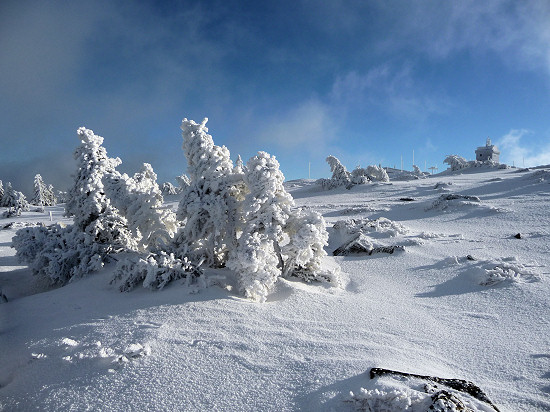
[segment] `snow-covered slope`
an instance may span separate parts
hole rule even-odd
[[[393,229],[380,225],[367,228],[365,233],[374,243],[405,246],[403,253],[329,257],[325,264],[342,266],[344,284],[341,288],[281,280],[265,304],[253,303],[236,295],[234,274],[227,270],[208,271],[211,287],[198,290],[175,283],[156,293],[144,289],[121,294],[110,282],[113,267],[59,289],[47,290],[32,279],[28,270],[17,263],[10,245],[17,226],[26,222],[49,221],[49,215],[28,211],[20,218],[0,219],[0,286],[9,301],[0,305],[0,410],[12,411],[47,410],[209,410],[316,411],[369,409],[366,402],[393,410],[421,410],[415,384],[389,377],[370,379],[368,372],[372,366],[437,377],[466,379],[480,386],[501,411],[550,411],[550,289],[548,279],[550,236],[550,170],[533,171],[495,170],[431,177],[426,179],[373,184],[324,192],[307,179],[286,184],[298,205],[322,212],[330,227],[329,254],[345,240],[342,230],[330,229],[335,222],[345,219],[391,219]],[[61,221],[62,209],[53,207],[53,221]],[[489,406],[478,405],[479,410],[491,410]]]

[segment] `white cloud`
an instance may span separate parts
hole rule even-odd
[[[308,153],[317,154],[325,152],[330,143],[336,139],[337,124],[330,114],[330,108],[315,98],[303,102],[295,107],[291,108],[286,112],[276,116],[271,116],[270,119],[259,127],[259,136],[260,140],[274,144],[285,150],[302,150]]]
[[[534,138],[534,132],[524,129],[513,129],[501,138],[495,143],[501,152],[500,159],[501,163],[505,163],[510,165],[530,167],[550,164],[550,144],[540,145]]]
[[[392,10],[386,5],[385,13],[393,12],[392,26],[387,31],[391,34],[378,45],[381,49],[390,48],[421,50],[436,58],[444,58],[453,53],[468,50],[478,53],[495,52],[504,61],[512,66],[525,69],[543,69],[550,73],[550,3],[546,0],[507,1],[497,0],[479,1],[475,0],[464,0],[448,2],[435,1],[405,2],[398,8]]]
[[[389,64],[384,64],[373,68],[364,74],[360,74],[354,71],[337,78],[333,85],[331,97],[336,105],[343,104],[347,106],[359,105],[377,107],[395,116],[418,120],[423,120],[432,114],[443,113],[449,108],[450,103],[448,98],[431,93],[415,79],[413,68],[410,64],[405,64],[399,67],[395,67]]]

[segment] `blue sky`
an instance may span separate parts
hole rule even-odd
[[[350,169],[371,164],[399,167],[403,155],[404,168],[411,169],[413,149],[416,164],[446,168],[442,163],[448,153],[473,159],[475,149],[489,137],[500,147],[502,162],[524,165],[550,164],[550,1],[309,1],[47,1],[3,0],[0,6],[0,180],[13,182],[20,190],[29,191],[34,174],[41,173],[46,181],[62,188],[69,186],[75,165],[71,155],[79,142],[75,130],[82,125],[103,136],[109,155],[123,159],[122,170],[133,174],[144,161],[152,164],[162,183],[185,171],[186,166],[181,147],[180,121],[186,117],[200,122],[204,116],[217,145],[227,145],[234,159],[239,153],[245,161],[261,149],[277,156],[287,180],[306,177],[311,162],[311,178],[328,177],[331,173],[324,159],[332,153]]]

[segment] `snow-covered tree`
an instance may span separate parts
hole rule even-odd
[[[5,207],[23,210],[28,210],[29,206],[24,194],[20,192],[13,189],[11,184],[12,183],[8,182],[5,187],[4,192],[0,201],[0,206]]]
[[[239,154],[235,163],[234,172],[237,173],[244,173],[246,167],[244,164],[240,155]]]
[[[31,204],[39,206],[51,206],[55,205],[56,200],[53,191],[53,185],[46,186],[40,174],[36,174],[34,180],[34,194],[32,199]]]
[[[73,186],[69,190],[65,211],[65,216],[73,216],[74,224],[78,229],[91,235],[95,242],[103,243],[113,250],[135,249],[136,243],[128,228],[126,219],[119,214],[117,209],[111,205],[105,194],[102,179],[105,174],[115,173],[115,169],[122,161],[118,158],[109,158],[105,149],[102,145],[103,137],[95,135],[92,130],[80,127],[77,132],[82,144],[76,150],[74,156],[78,163],[78,168]]]
[[[53,206],[57,204],[57,199],[53,185],[49,184],[51,185],[48,185],[46,193],[46,199],[49,205]]]
[[[373,181],[388,182],[390,181],[389,177],[386,171],[383,167],[374,165],[369,165],[366,170],[366,173],[369,178]]]
[[[105,247],[95,242],[90,235],[79,230],[77,226],[71,225],[66,227],[56,224],[48,227],[42,226],[28,227],[18,230],[11,243],[15,249],[17,257],[28,264],[34,275],[44,278],[52,285],[64,285],[74,278],[82,277],[89,273],[100,269],[103,265],[103,261],[106,253]]]
[[[327,255],[324,249],[328,244],[328,234],[325,221],[320,213],[310,210],[304,210],[290,215],[286,225],[285,230],[290,239],[288,244],[284,246],[283,253],[286,257],[283,275],[285,277],[297,277],[307,282],[316,281],[326,281],[339,284],[338,271],[334,270],[327,270],[322,268],[322,260]]]
[[[351,178],[351,174],[347,170],[343,164],[334,156],[330,155],[325,159],[331,168],[332,176],[331,180],[333,181],[335,186],[342,186],[349,187],[352,183]]]
[[[183,174],[179,176],[176,176],[176,181],[178,184],[179,188],[178,192],[182,192],[184,190],[190,185],[190,181],[189,177],[185,174]]]
[[[205,264],[209,266],[220,267],[226,264],[228,250],[236,243],[237,219],[237,199],[239,195],[239,182],[240,176],[233,173],[233,166],[228,149],[224,146],[220,147],[215,145],[206,125],[206,118],[199,124],[191,120],[184,119],[182,123],[183,148],[187,161],[187,170],[190,180],[190,185],[184,189],[177,213],[177,218],[186,222],[176,236],[175,241],[178,258],[188,255],[198,260],[205,257]]]
[[[117,172],[107,173],[103,179],[105,193],[111,203],[127,221],[128,227],[142,250],[149,249],[157,250],[170,241],[177,228],[177,223],[173,210],[163,208],[163,197],[156,181],[157,177],[150,164],[144,163],[140,172],[131,177]]]
[[[66,203],[68,199],[68,192],[66,191],[62,191],[58,190],[56,195],[55,196],[56,201],[55,202],[57,205],[57,202],[62,203]]]
[[[463,158],[457,155],[448,155],[443,162],[449,165],[452,171],[460,170],[466,168],[471,167],[471,162],[470,162]]]
[[[239,239],[237,248],[231,254],[228,266],[237,273],[240,290],[244,295],[255,300],[264,301],[273,285],[281,274],[284,264],[281,249],[281,244],[284,238],[284,228],[291,213],[294,202],[291,195],[287,193],[283,186],[284,176],[280,170],[278,161],[265,152],[258,152],[258,155],[248,161],[244,178],[250,192],[246,196],[243,203],[243,210],[245,226]]]
[[[106,173],[116,173],[115,166],[120,163],[120,159],[108,159],[105,149],[101,145],[104,139],[94,135],[91,130],[81,128],[77,130],[81,143],[74,154],[78,162],[78,170],[75,176],[75,182],[70,191],[70,199],[66,206],[66,214],[73,216],[74,225],[65,226],[58,225],[25,228],[18,231],[13,239],[13,245],[20,260],[25,261],[36,275],[45,277],[50,283],[63,285],[76,277],[80,277],[100,268],[110,254],[131,250],[137,250],[137,242],[128,228],[127,221],[111,203],[104,193],[104,186],[101,180]]]
[[[4,194],[4,190],[2,180],[0,180],[0,207],[2,206],[1,201]]]
[[[168,182],[164,182],[161,186],[160,189],[162,193],[162,195],[166,196],[167,195],[175,195],[179,192],[178,191],[174,185],[172,183]]]

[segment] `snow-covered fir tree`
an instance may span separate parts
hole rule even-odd
[[[51,206],[55,205],[56,200],[53,191],[53,185],[46,186],[40,174],[36,174],[34,180],[34,194],[32,199],[31,204],[39,206]]]
[[[176,181],[178,184],[178,192],[182,192],[185,189],[190,185],[190,181],[189,177],[185,174],[183,174],[179,176],[176,176]]]
[[[80,128],[77,133],[82,143],[74,153],[78,163],[74,186],[70,190],[70,199],[66,206],[66,214],[73,216],[74,224],[69,226],[53,225],[49,227],[38,226],[19,230],[13,240],[13,245],[20,260],[25,261],[34,273],[47,279],[50,283],[62,285],[77,277],[81,277],[100,268],[110,254],[131,250],[137,250],[137,242],[130,231],[126,220],[105,196],[102,178],[106,173],[115,173],[115,167],[120,163],[120,159],[109,159],[102,145],[103,138],[84,128]]]
[[[0,207],[2,206],[1,201],[4,194],[4,189],[2,180],[0,180]]]
[[[176,195],[178,192],[177,188],[171,183],[169,182],[165,182],[161,185],[160,189],[162,193],[162,195],[166,196],[167,195]]]
[[[119,214],[117,209],[111,205],[105,194],[102,179],[105,174],[115,173],[115,169],[122,161],[118,158],[109,158],[105,149],[102,145],[103,137],[95,135],[92,130],[81,127],[77,131],[81,144],[76,150],[74,156],[78,163],[78,167],[73,186],[69,189],[67,202],[65,206],[65,216],[73,216],[74,223],[79,229],[91,235],[95,242],[103,243],[113,250],[135,249],[136,243],[128,228],[126,219]]]
[[[334,156],[331,155],[326,158],[326,160],[330,167],[333,174],[331,179],[339,186],[349,186],[351,183],[351,174],[347,170],[343,164]]]
[[[68,195],[67,191],[61,191],[59,189],[55,195],[55,199],[56,199],[55,203],[66,203],[68,199]],[[53,187],[52,188],[53,190]]]
[[[0,206],[5,207],[12,208],[20,210],[28,210],[29,205],[23,193],[18,191],[14,190],[10,182],[8,182],[5,188],[1,199],[0,200]]]
[[[224,146],[220,147],[215,145],[206,125],[206,118],[200,124],[185,118],[182,123],[183,148],[187,161],[187,170],[190,180],[190,185],[184,189],[177,213],[177,218],[186,222],[175,237],[176,256],[182,257],[188,255],[198,260],[204,258],[207,266],[220,267],[226,264],[228,250],[236,243],[237,219],[237,199],[239,195],[239,176],[233,173],[233,166],[228,149]]]
[[[321,185],[325,190],[333,189],[341,186],[345,187],[349,189],[353,186],[352,177],[351,173],[347,171],[344,165],[334,156],[331,155],[325,158],[331,169],[332,175],[331,179],[322,178],[317,181],[317,184]]]
[[[169,243],[177,228],[175,214],[172,210],[163,208],[163,197],[156,181],[157,177],[150,164],[144,163],[140,172],[131,177],[117,172],[107,173],[103,179],[105,193],[111,203],[128,222],[128,226],[139,245],[141,250],[149,249],[156,250]]]
[[[249,191],[243,202],[243,213],[245,224],[236,249],[231,254],[228,266],[235,271],[238,277],[240,290],[245,296],[258,301],[265,301],[270,290],[282,272],[284,264],[281,248],[281,244],[284,238],[284,228],[291,213],[294,202],[291,195],[283,187],[284,177],[275,158],[264,152],[259,153],[248,161],[244,178]]]
[[[46,197],[48,204],[52,206],[57,204],[57,199],[53,185],[49,184],[51,185],[48,185],[46,193]]]

